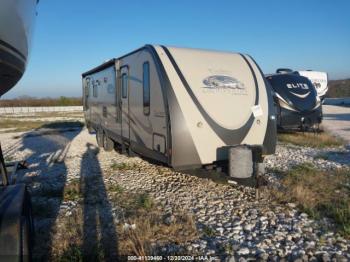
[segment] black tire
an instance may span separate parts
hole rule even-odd
[[[127,152],[129,157],[134,157],[138,155],[132,150],[130,146],[129,145],[128,150]]]
[[[114,142],[110,137],[109,139],[108,135],[104,134],[103,137],[103,147],[105,151],[112,151],[114,148]]]
[[[95,131],[94,130],[92,126],[91,126],[90,122],[86,122],[86,127],[90,135],[91,134]]]
[[[104,143],[104,135],[103,131],[99,129],[99,130],[96,131],[96,138],[97,144],[99,147],[103,147]]]

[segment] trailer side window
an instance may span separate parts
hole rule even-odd
[[[122,76],[122,96],[123,98],[127,98],[128,88],[127,74],[125,73],[123,73]]]
[[[143,65],[143,111],[145,115],[149,115],[150,113],[150,71],[149,62],[145,62]]]
[[[88,78],[90,77],[86,78],[85,93],[85,94],[87,98],[90,94],[90,78]]]

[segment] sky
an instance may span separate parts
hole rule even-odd
[[[350,78],[350,0],[297,0],[291,1],[215,0],[146,0],[61,0],[57,1],[47,0],[40,0],[29,63],[26,73],[19,83],[2,98],[12,98],[25,95],[38,97],[81,96],[81,74],[109,59],[123,55],[146,44],[161,44],[174,46],[200,48],[246,53],[254,58],[265,73],[272,73],[278,68],[285,67],[297,70],[309,69],[329,72],[330,79]]]

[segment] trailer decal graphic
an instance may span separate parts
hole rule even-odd
[[[310,93],[310,91],[305,94],[298,94],[293,92],[289,92],[292,94],[300,98],[306,98]]]
[[[224,89],[237,89],[241,90],[245,89],[245,85],[243,83],[232,77],[224,75],[214,75],[208,77],[203,80],[204,86],[205,84],[204,88],[217,89],[217,88]]]

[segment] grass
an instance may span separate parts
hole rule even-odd
[[[118,171],[132,170],[138,167],[136,163],[131,164],[129,163],[122,162],[120,163],[113,163],[111,166],[112,170],[120,170]]]
[[[81,127],[85,124],[79,121],[59,121],[55,122],[43,121],[38,121],[28,120],[26,121],[11,119],[0,118],[0,125],[1,129],[9,129],[11,130],[6,130],[0,131],[1,133],[12,132],[20,132],[33,130],[43,128],[53,129],[62,128],[72,128]]]
[[[214,229],[208,226],[204,225],[203,230],[204,235],[208,237],[212,237],[216,235],[216,233]]]
[[[0,125],[2,129],[4,129],[11,128],[11,132],[16,132],[25,131],[38,128],[43,124],[43,122],[37,121],[22,121],[10,119],[0,119]]]
[[[72,180],[69,184],[66,185],[64,189],[63,200],[66,201],[76,201],[80,199],[82,195],[80,191],[80,183],[79,179],[74,179],[76,180]]]
[[[165,215],[158,207],[151,196],[144,192],[129,192],[125,189],[116,183],[107,185],[110,202],[117,208],[118,222],[115,221],[109,225],[109,229],[115,229],[117,237],[118,255],[124,256],[129,255],[156,255],[161,253],[161,247],[171,244],[183,244],[197,238],[198,236],[195,223],[193,217],[182,210],[176,210],[172,211],[173,219],[171,223],[166,223],[165,219]],[[102,246],[102,242],[97,239],[97,245],[90,244],[96,248],[89,249],[89,255],[83,252],[84,241],[90,240],[84,234],[84,229],[95,225],[84,224],[84,219],[83,206],[78,206],[74,210],[71,216],[61,216],[54,233],[54,241],[52,244],[52,255],[51,260],[56,261],[102,261],[106,260],[105,253],[106,247]],[[67,184],[65,191],[68,197],[77,195],[76,181],[71,181],[69,190],[67,192]],[[97,226],[98,235],[101,235],[101,230],[106,230],[97,222]],[[130,225],[136,225],[132,228],[125,228],[126,223]]]
[[[285,143],[294,144],[294,145],[311,147],[315,148],[338,147],[344,145],[344,141],[341,139],[337,137],[333,136],[326,132],[316,133],[308,133],[297,132],[293,133],[282,133],[278,134],[278,141]]]
[[[136,203],[139,208],[143,208],[147,210],[149,210],[155,205],[153,199],[146,193],[136,194]]]
[[[56,261],[83,261],[82,243],[83,245],[83,214],[81,209],[76,209],[71,216],[64,217],[62,220],[64,220],[54,229],[58,232],[54,234],[53,233],[54,237],[53,241],[56,242],[57,240],[57,244],[52,245],[52,255],[51,260]]]
[[[164,215],[158,208],[152,197],[148,194],[143,192],[139,193],[134,193],[128,192],[114,185],[115,191],[111,198],[112,202],[117,203],[117,206],[121,207],[123,215],[123,222],[118,225],[119,250],[121,255],[147,255],[160,253],[157,249],[152,246],[152,243],[159,245],[170,243],[175,243],[180,244],[191,240],[198,236],[194,220],[192,216],[181,210],[176,210],[171,214],[175,217],[171,223],[165,223]],[[126,230],[122,227],[124,223],[135,224],[137,228]]]
[[[273,190],[272,195],[273,198],[282,203],[293,202],[297,204],[299,209],[315,219],[319,219],[323,217],[327,217],[333,220],[339,232],[346,237],[350,237],[350,170],[346,169],[331,171],[320,171],[310,164],[304,164],[296,166],[287,172],[282,174],[282,183],[284,191]]]
[[[117,184],[111,184],[113,185],[109,185],[108,188],[108,192],[110,192],[120,194],[124,192],[124,188]]]
[[[74,244],[69,244],[63,251],[58,260],[56,261],[64,262],[68,262],[72,261],[76,262],[83,261],[83,256],[81,247]]]
[[[124,209],[125,214],[124,214],[126,218],[135,216],[137,214],[144,211],[145,212],[152,210],[155,206],[155,204],[153,198],[146,193],[135,193],[127,192],[122,188],[116,185],[111,186],[115,190],[113,191],[109,191],[111,195],[111,200],[119,206]]]
[[[179,244],[187,242],[197,237],[196,227],[193,218],[189,215],[183,212],[174,213],[175,218],[173,223],[169,225],[163,223],[162,214],[154,210],[152,210],[145,214],[140,214],[129,219],[129,224],[135,224],[137,228],[125,230],[119,227],[118,231],[119,235],[119,248],[121,255],[125,255],[129,254],[142,256],[141,255],[159,254],[160,250],[156,247],[152,247],[152,243],[156,243],[158,247],[164,245],[171,243]]]

